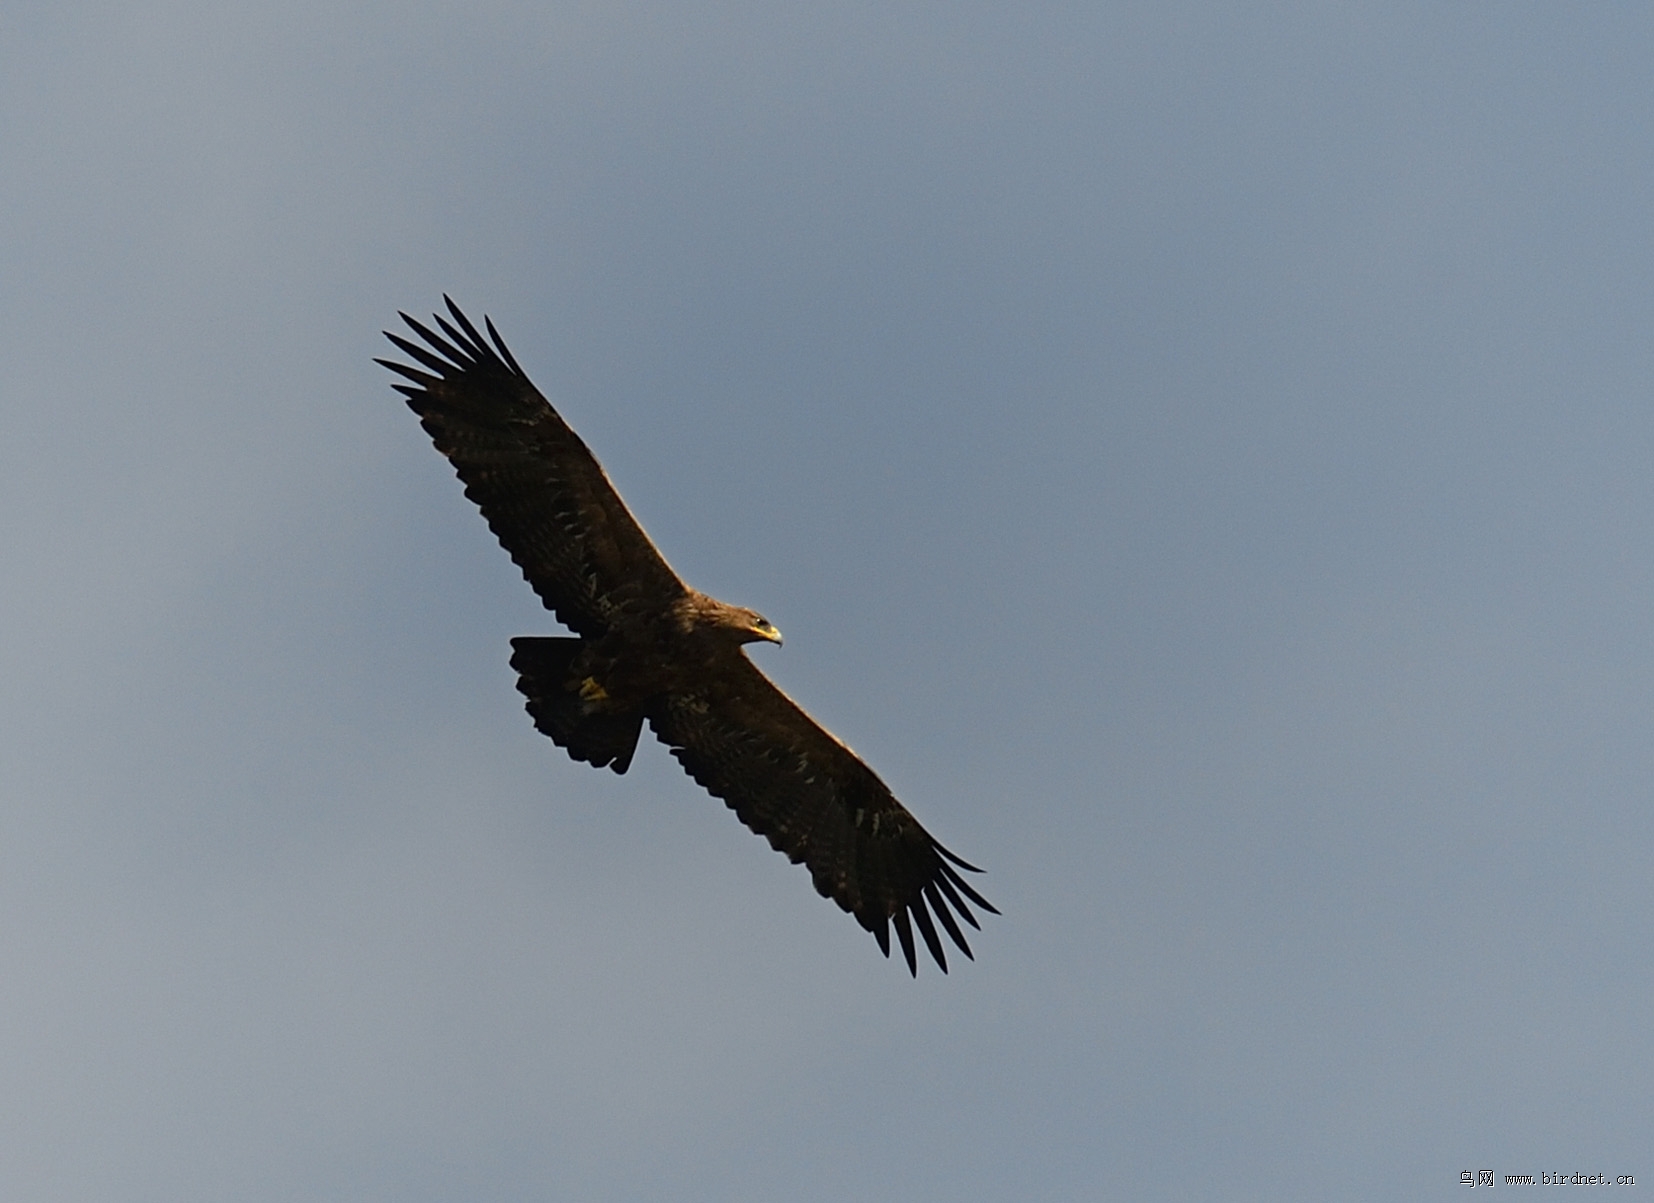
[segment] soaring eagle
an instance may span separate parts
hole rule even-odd
[[[697,782],[732,808],[743,823],[794,862],[807,864],[817,891],[854,916],[890,956],[889,927],[893,924],[911,973],[916,974],[914,926],[943,973],[948,966],[932,915],[967,958],[972,955],[953,913],[980,929],[965,900],[998,913],[958,872],[981,872],[937,843],[857,754],[812,719],[749,661],[742,644],[783,641],[775,626],[751,609],[727,605],[689,587],[676,575],[634,518],[585,444],[529,380],[486,317],[487,341],[446,296],[453,324],[436,314],[441,335],[401,313],[425,347],[386,331],[386,338],[425,369],[383,359],[376,361],[412,383],[396,385],[542,602],[578,637],[515,637],[511,662],[535,726],[579,761],[625,773],[645,722]]]

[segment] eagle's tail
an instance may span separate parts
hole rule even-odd
[[[519,673],[518,689],[527,699],[527,708],[537,729],[565,748],[574,759],[621,774],[629,767],[639,738],[643,715],[587,712],[571,678],[571,664],[583,645],[581,639],[566,637],[518,637],[511,640],[514,651],[510,664]]]

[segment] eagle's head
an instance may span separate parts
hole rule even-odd
[[[783,641],[779,630],[771,623],[756,611],[742,607],[732,608],[737,619],[740,642],[768,641],[780,646]]]
[[[703,594],[698,594],[691,599],[689,605],[685,607],[691,626],[738,645],[761,641],[782,644],[782,638],[776,627],[756,611],[749,608],[729,605]]]

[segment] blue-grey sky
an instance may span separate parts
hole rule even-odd
[[[1654,692],[1653,14],[1646,5],[658,3],[173,3],[8,3],[0,28],[0,1192],[23,1200],[1299,1200],[1447,1198],[1465,1169],[1630,1174],[1654,1184]],[[445,293],[495,322],[690,583],[774,618],[788,641],[754,658],[871,762],[938,838],[989,871],[981,886],[1003,911],[974,942],[978,960],[915,980],[651,744],[624,779],[576,765],[530,727],[507,664],[509,636],[555,630],[372,360],[398,308],[425,315]]]

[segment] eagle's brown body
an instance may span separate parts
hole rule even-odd
[[[864,762],[799,708],[750,662],[741,645],[756,641],[781,642],[779,632],[755,611],[724,604],[683,584],[638,525],[590,452],[521,371],[489,322],[487,341],[449,300],[453,324],[436,317],[446,339],[402,314],[427,347],[387,333],[393,343],[429,370],[378,361],[414,383],[398,386],[534,590],[576,637],[514,638],[513,664],[535,725],[578,760],[625,773],[646,721],[692,776],[792,861],[807,864],[817,889],[856,917],[889,955],[889,927],[893,923],[911,971],[916,971],[913,925],[944,972],[947,964],[931,913],[961,950],[971,954],[952,912],[978,926],[963,898],[995,910],[960,877],[956,867],[976,871],[932,839]]]

